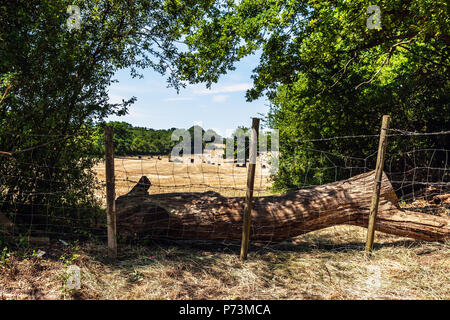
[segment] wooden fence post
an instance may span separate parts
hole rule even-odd
[[[251,213],[253,206],[253,194],[255,174],[257,154],[257,147],[260,118],[252,118],[252,128],[249,151],[249,162],[247,180],[247,188],[243,220],[243,227],[241,248],[240,257],[241,260],[246,260],[249,246],[250,231],[251,219]]]
[[[365,248],[366,252],[371,252],[373,247],[375,231],[376,218],[378,211],[381,184],[387,144],[387,132],[389,128],[390,116],[384,115],[382,119],[382,126],[380,135],[378,152],[376,166],[375,178],[373,191],[371,201],[369,216],[366,245]]]
[[[109,256],[113,258],[117,258],[117,248],[116,225],[115,198],[115,185],[114,162],[113,130],[113,128],[109,126],[105,126],[105,160],[106,182],[106,192],[107,214],[107,225],[108,247]]]

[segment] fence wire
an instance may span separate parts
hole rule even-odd
[[[54,151],[48,146],[57,141],[71,140],[71,136],[45,136],[51,142],[38,144],[19,150],[5,150],[0,156],[0,231],[4,235],[15,237],[47,237],[51,239],[106,239],[105,192],[105,165],[101,158],[96,161],[96,155],[87,155],[72,167],[61,167],[50,160]],[[147,193],[157,201],[163,201],[168,207],[177,205],[179,218],[167,218],[158,206],[144,207],[149,203],[143,202],[136,210],[161,218],[152,220],[152,230],[146,229],[142,237],[178,240],[237,240],[241,232],[241,219],[247,187],[247,166],[226,159],[208,156],[172,159],[166,155],[155,156],[115,157],[115,186],[116,198],[128,194],[144,175],[152,183]],[[328,215],[340,196],[329,197],[326,184],[337,182],[370,172],[376,167],[378,135],[357,135],[305,140],[281,141],[280,166],[275,176],[269,156],[260,154],[257,159],[254,189],[254,211],[265,216],[259,219],[270,223],[252,226],[252,235],[258,234],[260,239],[268,244],[315,230],[304,223],[310,217],[320,220]],[[388,151],[386,156],[384,170],[403,208],[435,215],[448,216],[450,211],[449,131],[421,133],[390,129],[388,133]],[[307,211],[298,214],[289,204],[282,210],[273,204],[286,190],[297,194],[286,201],[301,200]],[[187,197],[197,205],[180,210],[178,197]],[[78,181],[73,175],[82,167],[93,174]],[[429,137],[438,137],[443,145],[433,148],[426,148]],[[342,143],[350,145],[349,150],[355,150],[355,146],[361,146],[357,152],[344,154],[335,150],[343,150]],[[352,217],[346,215],[335,224],[354,224]],[[321,236],[336,237],[340,231],[336,229]],[[373,191],[368,183],[360,192],[369,194]],[[225,203],[227,208],[232,208],[231,212],[222,212],[219,207]],[[290,182],[281,186],[276,179]],[[66,181],[65,172],[74,180]],[[204,210],[193,213],[192,208]],[[365,236],[365,231],[360,232],[361,239]],[[308,207],[308,202],[319,205]],[[197,219],[207,219],[207,224]],[[202,205],[202,200],[210,206]]]

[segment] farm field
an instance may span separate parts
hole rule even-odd
[[[170,162],[167,156],[160,157],[160,161],[156,155],[152,157],[144,156],[140,159],[137,157],[115,158],[116,194],[117,197],[127,193],[139,180],[145,174],[152,184],[148,193],[195,192],[215,191],[225,196],[245,196],[247,177],[247,168],[231,163],[224,163],[220,165],[204,163],[188,163]],[[268,194],[271,185],[270,178],[270,173],[268,168],[263,168],[258,160],[256,168],[255,185],[254,192],[255,196]],[[105,181],[105,173],[104,164],[100,163],[94,169],[100,181]]]

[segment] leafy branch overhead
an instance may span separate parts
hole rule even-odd
[[[318,171],[315,176],[308,175],[305,163],[315,167],[327,166],[319,155],[306,152],[301,146],[295,147],[293,141],[351,135],[376,134],[382,114],[391,114],[393,127],[405,130],[427,132],[447,130],[450,125],[449,86],[448,70],[450,65],[448,46],[450,42],[448,27],[450,20],[446,1],[427,0],[423,1],[394,0],[377,2],[381,16],[380,29],[370,29],[367,24],[370,14],[367,10],[373,3],[361,0],[351,1],[244,0],[237,2],[204,1],[210,7],[194,6],[193,13],[202,15],[184,31],[187,48],[177,61],[184,80],[194,83],[205,82],[210,85],[218,80],[221,75],[233,69],[236,62],[250,54],[260,54],[260,60],[252,75],[254,86],[247,93],[247,99],[251,101],[267,94],[272,108],[268,116],[270,126],[280,130],[281,151],[280,170],[275,179],[275,187],[297,188],[304,183],[321,183],[335,179],[333,173]],[[355,142],[342,140],[334,143],[310,142],[308,147],[350,156],[367,156],[376,146],[374,141]],[[390,152],[397,152],[405,148],[408,142],[416,147],[450,147],[445,139],[437,138],[424,141],[402,141],[390,145]],[[446,162],[444,158],[435,160]]]
[[[367,29],[366,22],[370,16],[365,10],[371,5],[370,1],[348,1],[244,0],[237,4],[233,1],[204,1],[212,4],[205,9],[200,5],[195,6],[191,13],[202,16],[185,31],[186,37],[185,42],[189,49],[180,56],[180,64],[184,79],[195,83],[200,82],[214,83],[221,74],[233,69],[233,64],[243,57],[261,51],[260,63],[254,71],[254,88],[247,93],[248,100],[258,99],[266,90],[272,98],[278,85],[295,83],[306,75],[318,93],[330,86],[340,77],[349,61],[353,68],[366,69],[367,75],[364,81],[382,78],[383,72],[376,74],[380,67],[390,59],[404,56],[406,51],[415,55],[416,59],[427,60],[432,56],[430,68],[442,67],[449,68],[449,56],[442,51],[450,44],[448,29],[449,20],[446,1],[380,1],[376,3],[381,9],[382,24],[380,30]],[[178,8],[183,8],[184,1],[177,1]],[[353,86],[357,87],[363,83],[354,81]]]

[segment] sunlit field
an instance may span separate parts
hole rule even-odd
[[[192,163],[170,162],[168,157],[144,156],[140,159],[137,157],[115,158],[116,197],[128,193],[144,174],[152,183],[148,193],[197,192],[214,191],[226,196],[245,196],[247,180],[247,167],[237,166],[236,163],[209,164],[204,162],[198,163]],[[269,167],[263,168],[261,164],[257,161],[254,189],[255,196],[268,194],[271,184]],[[101,163],[94,168],[100,181],[105,181],[105,172],[104,163]]]
[[[385,234],[377,232],[373,254],[369,260],[364,251],[366,229],[352,226],[335,226],[303,235],[280,243],[261,244],[251,242],[248,259],[245,263],[239,260],[240,242],[186,241],[150,241],[132,244],[118,242],[118,260],[107,259],[107,249],[104,243],[90,242],[70,242],[67,246],[55,241],[49,246],[35,246],[12,252],[0,262],[0,299],[334,299],[450,299],[450,243],[429,243]],[[192,164],[169,162],[167,157],[137,158],[115,158],[116,197],[127,193],[144,174],[152,183],[149,193],[216,191],[226,196],[244,196],[246,187],[247,169],[233,164]],[[268,194],[271,185],[267,169],[262,169],[258,164],[256,172],[255,195]],[[67,265],[75,265],[81,268],[81,289],[68,289],[66,282]],[[448,214],[446,206],[428,203],[426,207],[433,207],[436,214]],[[105,179],[104,164],[99,164],[95,169],[100,181]],[[408,209],[423,208],[423,201],[405,204]],[[104,193],[104,184],[98,191],[99,195]],[[40,258],[36,254],[40,250],[45,252]]]

